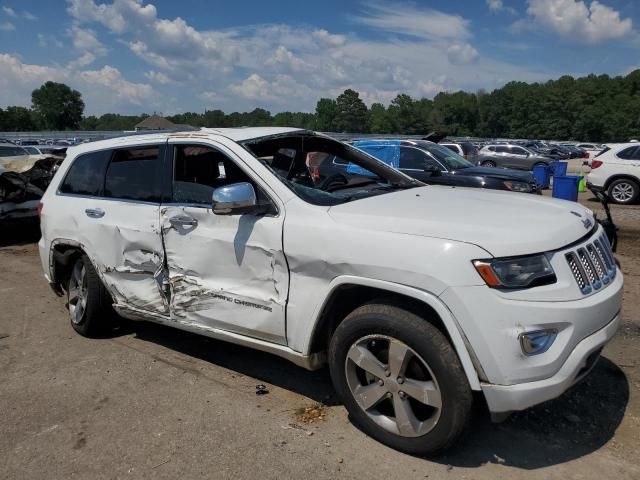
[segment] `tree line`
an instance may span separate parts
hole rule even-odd
[[[441,92],[432,99],[416,99],[401,93],[386,106],[378,102],[367,107],[356,90],[347,89],[336,98],[319,98],[314,113],[296,112],[282,112],[274,114],[260,107],[248,112],[225,113],[221,110],[207,110],[203,113],[191,112],[166,117],[174,123],[206,127],[271,126],[290,126],[324,131],[357,133],[424,134],[435,130],[444,131],[453,136],[472,136],[494,138],[531,138],[601,142],[624,141],[640,136],[640,69],[625,76],[592,75],[576,78],[565,76],[542,83],[511,82],[489,93],[483,90],[476,92]],[[99,116],[82,116],[84,106],[80,93],[62,84],[48,82],[32,93],[32,109],[13,106],[0,110],[0,131],[25,131],[45,129],[118,130],[129,130],[149,115],[124,115],[109,113]]]

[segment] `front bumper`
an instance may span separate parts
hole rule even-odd
[[[485,383],[481,384],[489,409],[493,413],[508,412],[522,410],[543,402],[557,397],[589,373],[596,362],[603,347],[614,335],[620,325],[620,318],[617,314],[610,322],[601,329],[583,340],[576,346],[558,372],[552,377],[537,381],[512,385],[497,385]]]

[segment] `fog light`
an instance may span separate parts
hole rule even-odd
[[[520,343],[523,353],[528,356],[540,354],[546,352],[552,345],[557,335],[557,329],[547,329],[543,330],[521,333],[519,336]]]

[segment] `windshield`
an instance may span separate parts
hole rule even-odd
[[[243,146],[255,156],[275,174],[277,178],[303,200],[316,205],[330,206],[387,193],[401,189],[413,188],[424,184],[407,176],[364,152],[351,146],[329,138],[308,132],[304,132],[252,140],[243,142]]]
[[[419,147],[428,152],[433,156],[441,163],[443,164],[448,171],[453,171],[473,167],[474,165],[458,154],[452,151],[447,148],[437,144],[424,144]]]

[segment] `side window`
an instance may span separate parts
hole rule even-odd
[[[498,146],[494,148],[497,153],[510,153],[509,151],[509,147],[505,146]]]
[[[103,196],[104,175],[111,155],[111,150],[105,150],[81,155],[74,160],[59,189],[61,193],[96,196]]]
[[[19,147],[14,147],[10,146],[8,147],[1,147],[0,150],[0,156],[3,157],[15,156],[28,155],[28,153],[23,149]]]
[[[458,149],[456,145],[442,145],[446,148],[456,153],[459,153]]]
[[[623,150],[617,154],[617,157],[628,160],[631,159],[638,159],[638,155],[637,153],[640,148],[633,146],[634,147],[629,147]]]
[[[513,154],[522,155],[526,155],[527,153],[523,148],[519,147],[511,147],[511,151]]]
[[[400,169],[423,170],[428,165],[438,165],[424,153],[418,149],[415,148],[400,146],[400,156],[399,167]]]
[[[491,147],[487,147],[488,150],[492,152],[495,152],[495,147],[493,146],[489,146]]]
[[[162,167],[161,148],[157,146],[146,146],[115,150],[105,176],[104,197],[142,201],[161,202],[161,183]]]
[[[214,189],[231,184],[243,182],[250,182],[254,187],[259,205],[270,203],[267,197],[247,174],[224,154],[217,150],[206,146],[196,145],[176,145],[174,151],[173,202],[204,205],[210,207],[212,202],[212,196]]]

